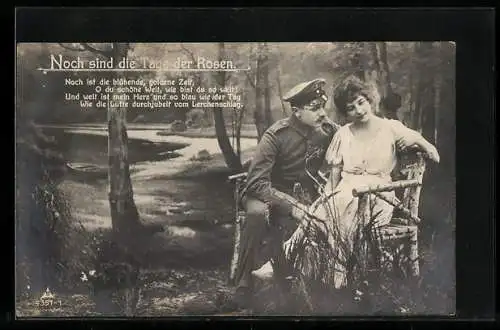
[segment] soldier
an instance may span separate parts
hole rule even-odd
[[[291,105],[292,115],[276,122],[263,134],[249,168],[246,186],[241,193],[241,204],[246,212],[246,219],[242,231],[239,260],[235,279],[237,287],[232,301],[240,307],[245,307],[249,304],[253,290],[252,271],[260,267],[264,262],[277,253],[282,241],[287,238],[285,233],[291,234],[297,225],[291,218],[300,218],[300,210],[273,199],[271,191],[276,190],[292,195],[295,182],[300,182],[305,193],[313,199],[316,191],[313,181],[306,173],[306,159],[313,153],[315,162],[308,162],[310,173],[316,174],[324,158],[324,154],[338,126],[327,118],[324,107],[328,98],[323,89],[325,79],[315,79],[300,84],[291,89],[283,99]],[[267,235],[271,236],[271,254],[266,255],[261,246],[261,240]]]

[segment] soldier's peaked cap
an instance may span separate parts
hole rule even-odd
[[[299,84],[292,88],[289,92],[284,95],[283,100],[292,104],[303,104],[311,101],[317,98],[322,98],[325,93],[322,87],[326,84],[326,80],[321,78],[317,78],[310,81],[304,82]]]

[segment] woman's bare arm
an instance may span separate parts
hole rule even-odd
[[[421,134],[416,131],[407,129],[411,131],[411,134],[407,134],[399,138],[396,142],[397,145],[400,150],[404,150],[407,148],[415,145],[421,149],[427,154],[430,159],[437,163],[441,160],[438,152],[435,146],[426,140]]]

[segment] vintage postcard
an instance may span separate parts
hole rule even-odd
[[[455,314],[455,42],[439,41],[143,43],[17,43],[16,56],[16,317],[121,316],[157,317],[199,315],[239,315],[418,316]]]

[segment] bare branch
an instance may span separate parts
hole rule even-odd
[[[81,43],[82,46],[85,50],[90,52],[99,54],[106,57],[111,57],[112,55],[112,53],[108,51],[106,51],[100,50],[91,46],[86,43]]]
[[[232,76],[229,72],[226,72],[226,75],[224,83],[226,84],[230,79]]]
[[[247,71],[244,71],[245,74],[247,78],[247,80],[254,89],[256,88],[256,85],[254,79],[256,78],[252,78]]]
[[[181,43],[180,46],[182,51],[186,53],[190,58],[195,64],[196,60],[193,52],[189,50],[189,49],[185,47],[183,43]]]
[[[168,49],[166,50],[165,51],[165,52],[170,53],[180,53],[184,51],[181,49]]]
[[[167,50],[167,52],[183,53],[187,55],[193,63],[195,62],[195,58],[194,53],[181,43],[180,44],[180,49],[177,49]],[[202,75],[199,73],[193,73],[197,80],[199,85],[201,85],[203,84],[202,79]]]
[[[109,57],[111,56],[111,52],[103,51],[98,49],[91,46],[86,43],[79,43],[79,47],[73,47],[66,45],[62,43],[58,43],[61,47],[67,50],[74,51],[82,52],[83,51],[87,51],[105,56],[105,57]]]
[[[79,45],[82,47],[71,47],[66,45],[62,43],[58,43],[61,47],[67,50],[74,51],[83,51],[85,50],[81,44]]]
[[[282,91],[281,87],[280,76],[280,71],[278,68],[276,78],[278,90],[280,102],[281,102],[282,110],[283,114],[286,116],[288,115],[286,109],[285,105],[283,101]]]

